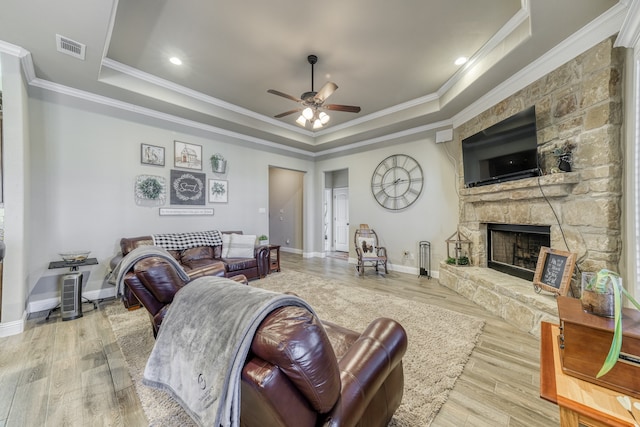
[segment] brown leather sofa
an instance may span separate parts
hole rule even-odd
[[[276,309],[266,317],[257,330],[241,375],[241,427],[300,427],[337,426],[381,427],[386,426],[399,406],[402,398],[404,382],[402,360],[407,347],[407,335],[401,325],[393,320],[385,318],[374,319],[363,332],[359,333],[326,321],[322,322],[304,307],[289,306]],[[181,281],[174,269],[166,260],[148,258],[135,265],[135,281],[128,282],[129,287],[149,312],[155,336],[177,290],[188,284]]]
[[[269,250],[267,245],[255,247],[253,258],[222,258],[222,245],[218,246],[201,246],[178,251],[168,251],[180,264],[191,279],[208,275],[221,276],[229,278],[236,276],[242,276],[248,280],[264,278],[269,271]],[[141,236],[129,238],[121,238],[120,243],[121,253],[116,256],[109,262],[113,270],[120,260],[135,248],[146,245],[153,246],[153,240],[151,236]],[[124,305],[128,308],[140,307],[138,301],[131,293],[126,279],[132,276],[133,272],[128,272],[125,279],[125,286],[123,298]],[[222,234],[243,234],[242,231],[223,231]]]

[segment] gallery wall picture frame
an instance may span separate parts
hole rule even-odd
[[[174,166],[178,168],[192,169],[197,170],[202,170],[202,146],[185,142],[174,140]]]
[[[209,203],[228,203],[228,181],[226,180],[208,179],[208,187]]]
[[[166,186],[164,177],[152,175],[138,175],[136,177],[134,190],[135,202],[137,206],[161,206],[165,204],[166,198]]]
[[[183,205],[204,205],[206,200],[206,173],[189,172],[172,169],[170,175],[170,204]]]
[[[150,145],[152,144],[141,143],[141,162],[142,164],[165,167],[165,148],[160,146]]]

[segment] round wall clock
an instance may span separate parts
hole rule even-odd
[[[381,161],[372,175],[371,184],[372,193],[377,202],[383,207],[390,210],[401,210],[406,208],[415,202],[421,193],[423,186],[423,172],[418,162],[410,156],[399,154],[394,154]]]

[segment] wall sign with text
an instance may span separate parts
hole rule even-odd
[[[575,253],[557,250],[546,247],[541,247],[536,269],[533,280],[534,289],[538,292],[544,290],[559,295],[566,296],[567,292],[573,273],[577,256]]]

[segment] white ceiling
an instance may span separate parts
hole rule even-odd
[[[103,96],[123,106],[135,106],[229,136],[240,136],[311,154],[377,139],[420,126],[444,124],[460,111],[615,6],[621,9],[627,1],[601,0],[405,0],[398,2],[375,0],[326,0],[322,2],[283,0],[205,1],[193,0],[67,0],[55,3],[49,0],[2,0],[0,40],[29,52],[37,85],[105,101]],[[309,54],[317,54],[314,89],[318,89],[327,81],[333,81],[340,87],[326,102],[361,106],[361,113],[330,112],[331,120],[323,130],[314,133],[295,124],[296,113],[277,120],[272,116],[297,107],[295,102],[266,92],[271,88],[297,97],[311,89],[311,67],[306,60]],[[82,61],[56,51],[56,33],[86,45],[86,59]],[[461,55],[472,58],[466,65],[456,66],[453,61]],[[184,64],[178,67],[167,62],[170,56],[180,56]]]

